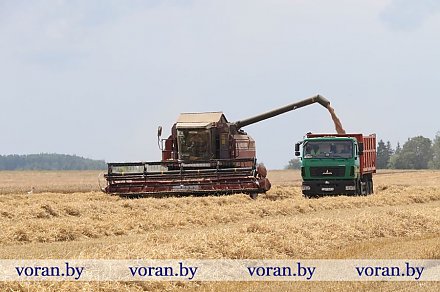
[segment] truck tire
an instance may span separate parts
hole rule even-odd
[[[366,176],[365,181],[366,186],[365,195],[368,195],[373,194],[374,191],[373,186],[373,182],[371,177],[367,177]]]
[[[355,195],[357,196],[361,195],[361,182],[359,178],[357,181],[356,179],[356,188]]]
[[[367,193],[367,182],[365,182],[361,181],[361,196],[365,196]]]
[[[365,195],[367,191],[366,190],[366,186],[365,182],[361,179],[358,179],[356,185],[356,195],[359,196],[363,196]]]

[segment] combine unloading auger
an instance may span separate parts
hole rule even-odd
[[[194,194],[235,193],[249,193],[254,199],[258,193],[264,193],[271,188],[270,181],[266,178],[267,172],[263,164],[257,164],[256,156],[255,141],[240,128],[317,102],[327,108],[330,102],[322,96],[318,95],[293,104],[243,120],[231,124],[221,112],[199,113],[182,113],[171,129],[171,135],[166,139],[160,139],[161,126],[158,131],[158,140],[162,153],[162,161],[155,162],[108,163],[108,172],[105,176],[108,185],[103,189],[106,193],[127,196],[139,196],[157,194]]]

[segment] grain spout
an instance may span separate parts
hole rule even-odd
[[[339,134],[346,134],[345,130],[343,128],[342,124],[340,120],[337,116],[334,109],[332,108],[330,104],[328,104],[327,109],[328,109],[330,113],[335,126],[336,132]]]

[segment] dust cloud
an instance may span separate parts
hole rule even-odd
[[[327,108],[329,111],[331,115],[332,119],[334,123],[337,134],[346,134],[345,130],[344,130],[341,122],[335,113],[335,110],[330,106],[332,105],[328,104]]]

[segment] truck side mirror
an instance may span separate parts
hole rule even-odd
[[[300,150],[299,152],[300,148],[300,143],[296,143],[295,146],[295,156],[300,156]]]
[[[361,154],[362,156],[364,149],[364,144],[363,143],[359,143],[358,147],[359,151],[358,150],[360,156]]]

